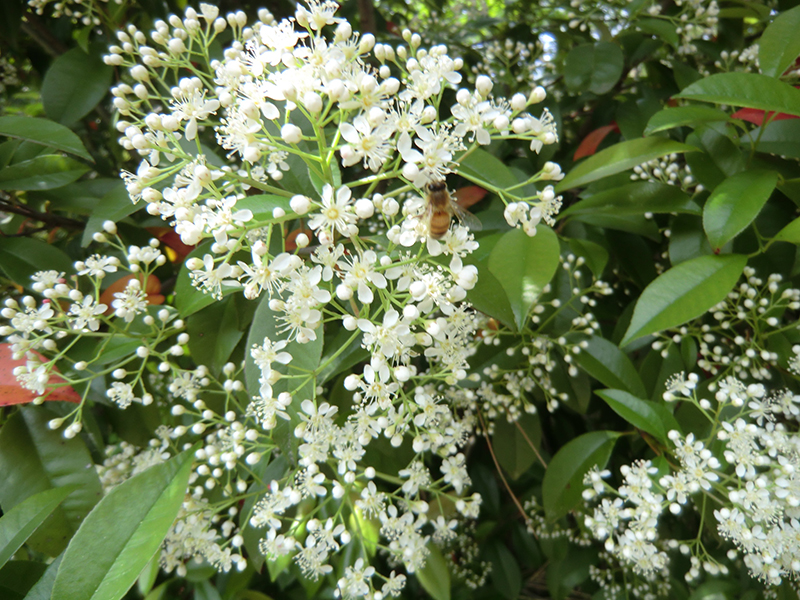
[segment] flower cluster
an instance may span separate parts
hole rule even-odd
[[[747,385],[731,376],[708,387],[714,399],[701,398],[698,393],[699,377],[682,373],[670,378],[664,400],[691,402],[712,426],[702,438],[694,433],[669,432],[670,450],[675,461],[643,460],[622,467],[623,485],[616,489],[604,482],[612,473],[595,469],[586,475],[584,497],[589,500],[602,496],[600,503],[586,519],[586,525],[597,539],[605,540],[605,549],[639,573],[663,572],[668,563],[667,551],[677,549],[691,557],[686,580],[695,581],[703,571],[711,575],[728,572],[730,562],[740,554],[752,576],[771,586],[780,584],[783,578],[797,577],[797,510],[800,485],[797,475],[798,438],[797,431],[800,397],[786,390],[770,393],[760,384]],[[677,515],[693,505],[700,510],[709,502],[713,503],[717,532],[734,546],[723,555],[709,547],[701,533],[686,540],[660,538],[658,527],[667,512]]]
[[[2,332],[29,363],[15,373],[24,386],[46,395],[57,363],[64,383],[87,391],[64,435],[76,435],[92,379],[107,376],[104,401],[123,409],[136,403],[157,405],[164,423],[151,447],[139,452],[124,446],[101,467],[107,487],[193,444],[198,444],[189,489],[180,515],[162,547],[161,567],[182,574],[188,559],[206,560],[222,571],[245,568],[244,552],[289,560],[304,577],[314,580],[330,575],[341,556],[350,557],[336,585],[342,598],[399,594],[406,576],[423,568],[431,545],[462,549],[465,561],[456,571],[475,586],[485,580],[487,569],[456,529],[480,513],[481,496],[471,493],[465,458],[478,421],[473,403],[449,391],[466,379],[485,324],[464,300],[477,283],[478,270],[468,259],[479,246],[472,232],[481,223],[446,197],[434,208],[429,186],[460,175],[498,196],[507,205],[506,221],[533,236],[542,220],[552,225],[561,201],[548,183],[564,177],[558,165],[550,162],[524,184],[501,188],[461,164],[481,159],[482,147],[498,140],[537,151],[557,141],[555,121],[546,110],[535,116],[528,109],[546,97],[540,86],[506,99],[493,95],[490,77],[477,76],[475,89],[461,88],[463,62],[442,46],[422,48],[419,36],[403,32],[407,46],[391,47],[354,32],[332,2],[313,1],[279,23],[265,9],[251,26],[242,12],[221,17],[217,8],[206,4],[155,24],[150,36],[129,25],[104,61],[125,68],[130,79],[112,89],[122,147],[141,161],[137,169],[122,174],[131,199],[172,225],[184,244],[199,246],[181,273],[196,289],[176,288],[184,300],[208,294],[217,302],[258,301],[257,315],[235,363],[203,365],[173,308],[154,308],[153,272],[167,261],[157,245],[124,247],[112,222],[94,240],[114,247],[76,264],[71,286],[60,272],[37,273],[32,288],[46,300],[10,301],[3,314],[11,323]],[[81,359],[70,350],[70,336],[102,338],[100,353]],[[381,574],[369,563],[376,549],[395,570]],[[432,218],[460,218],[462,222],[432,233]],[[223,32],[234,40],[219,54],[214,50]],[[455,104],[443,106],[446,88],[454,88]],[[589,315],[578,328],[597,328]],[[126,271],[124,284],[107,281]],[[104,353],[105,344],[126,350]]]
[[[752,267],[744,269],[744,280],[728,294],[727,298],[709,310],[704,323],[689,323],[678,330],[660,334],[651,347],[666,356],[673,344],[680,344],[685,340],[696,345],[698,354],[697,366],[718,378],[731,374],[742,380],[768,381],[772,379],[779,355],[771,348],[770,337],[796,327],[794,322],[784,323],[786,311],[797,311],[800,307],[800,289],[788,287],[780,274],[771,274],[765,283]]]
[[[630,178],[634,181],[641,181],[658,182],[679,187],[684,191],[691,193],[700,192],[705,188],[692,177],[690,165],[680,162],[678,154],[671,154],[659,159],[654,159],[636,166]]]

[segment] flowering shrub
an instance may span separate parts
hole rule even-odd
[[[313,0],[290,9],[203,4],[163,14],[146,2],[31,1],[18,45],[3,42],[0,130],[0,283],[3,291],[0,389],[0,540],[0,585],[14,581],[23,561],[41,567],[13,592],[57,598],[308,596],[343,598],[517,596],[688,597],[794,597],[797,521],[796,483],[800,292],[796,280],[797,126],[797,9],[711,2],[568,3],[443,4],[434,15],[427,6],[359,3],[359,20],[348,3]],[[59,56],[43,69],[33,42]]]

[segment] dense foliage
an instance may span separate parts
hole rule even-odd
[[[742,0],[466,2],[333,1],[199,4],[156,0],[11,0],[0,5],[0,336],[0,598],[435,598],[796,598],[800,550],[800,284],[800,164],[800,5]]]

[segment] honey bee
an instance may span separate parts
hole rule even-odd
[[[427,196],[427,206],[425,216],[429,225],[429,234],[432,239],[441,239],[449,229],[452,217],[456,216],[461,224],[475,231],[479,231],[483,228],[480,220],[468,211],[462,208],[450,197],[445,180],[429,182],[426,186]]]

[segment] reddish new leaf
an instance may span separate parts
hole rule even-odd
[[[136,278],[142,283],[143,278],[143,274],[140,273],[135,275],[131,274],[123,277],[115,281],[104,290],[100,297],[99,302],[106,305],[108,308],[105,314],[110,315],[115,311],[111,303],[116,299],[114,294],[122,292],[125,290],[130,280]],[[156,276],[151,274],[148,277],[145,287],[145,291],[147,295],[147,300],[149,304],[160,305],[164,303],[165,297],[160,294],[161,290],[161,282]]]
[[[463,187],[455,191],[454,198],[460,207],[466,209],[481,201],[487,194],[488,191],[478,186],[473,185]]]
[[[773,121],[780,120],[800,118],[795,115],[791,115],[784,113],[779,113],[776,115],[772,110],[767,114],[765,110],[749,108],[743,108],[733,113],[732,117],[738,119],[750,122],[758,126],[762,126],[767,117]]]
[[[613,132],[620,132],[616,122],[612,122],[612,124],[598,128],[587,135],[580,144],[576,150],[573,159],[576,161],[582,158],[593,155],[606,136]]]
[[[305,234],[309,240],[313,240],[314,236],[313,232],[309,229],[296,229],[289,233],[286,238],[285,247],[286,252],[294,252],[297,248],[296,239],[299,234]]]
[[[165,253],[172,263],[182,263],[186,257],[196,246],[190,246],[183,243],[180,237],[172,228],[166,227],[148,227],[147,230],[166,246],[167,250]]]
[[[29,403],[39,396],[35,393],[22,387],[17,381],[13,373],[13,369],[18,366],[24,366],[27,362],[24,358],[15,361],[12,357],[13,353],[9,344],[0,344],[0,407],[9,405]],[[62,401],[80,403],[81,399],[80,395],[69,386],[62,386],[49,391],[45,397],[45,401]],[[43,362],[47,362],[46,358],[37,352],[31,351]],[[52,376],[47,384],[56,384],[59,378]]]

